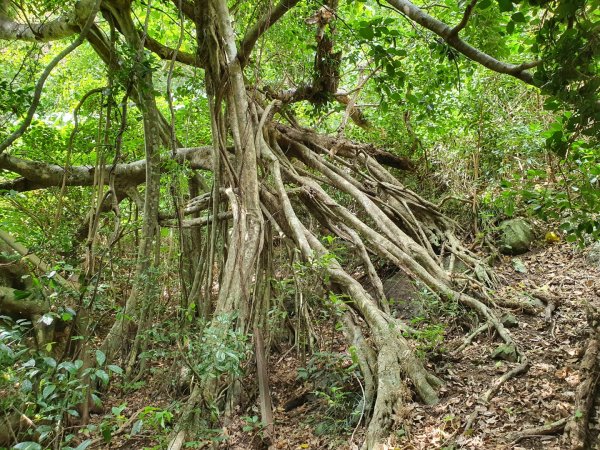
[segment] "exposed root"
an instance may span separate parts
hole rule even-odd
[[[515,377],[527,371],[529,367],[529,362],[527,358],[524,354],[520,354],[521,360],[519,364],[515,367],[507,372],[497,379],[490,388],[486,391],[482,397],[483,401],[487,403],[494,397],[503,384]]]
[[[493,329],[505,344],[512,347],[520,358],[520,364],[500,378],[482,398],[487,402],[507,380],[526,370],[528,364],[525,355],[520,354],[509,332],[491,308],[487,288],[497,283],[493,271],[483,263],[454,236],[455,224],[438,211],[436,207],[402,185],[369,153],[344,141],[346,150],[331,152],[339,143],[315,134],[270,124],[280,104],[273,102],[263,110],[253,103],[250,108],[254,126],[253,143],[265,172],[260,188],[261,211],[272,226],[291,241],[295,250],[306,263],[327,260],[320,268],[327,273],[333,288],[348,296],[343,317],[347,342],[356,348],[360,367],[364,377],[365,417],[370,418],[364,448],[372,448],[386,436],[401,410],[403,402],[409,397],[408,380],[423,403],[432,404],[438,401],[436,390],[442,383],[432,374],[427,372],[402,333],[409,329],[406,325],[392,317],[373,260],[373,255],[404,270],[411,278],[424,284],[437,297],[446,301],[456,301],[476,312],[486,324],[467,338],[461,350],[483,331]],[[375,295],[370,294],[323,245],[313,230],[312,219],[354,248]],[[224,191],[234,218],[234,236],[241,236],[235,228],[244,221],[236,218],[246,210],[238,198],[239,191],[229,188]],[[444,258],[462,262],[467,268],[466,273],[454,276],[444,266]],[[211,207],[208,195],[186,208],[185,214],[196,214]],[[341,193],[348,199],[343,205],[327,193],[328,185]],[[189,227],[213,222],[210,216],[184,221]],[[203,397],[195,388],[186,408],[193,408]],[[213,216],[228,221],[229,212],[213,209]],[[343,158],[345,151],[352,153],[352,161]],[[234,284],[223,284],[231,290]],[[173,437],[174,446],[180,435]],[[188,422],[184,413],[182,423]]]
[[[588,448],[588,428],[591,411],[595,400],[595,395],[600,377],[600,364],[599,360],[600,350],[600,314],[596,311],[590,311],[588,321],[592,329],[592,334],[588,342],[580,367],[581,381],[577,388],[575,399],[575,403],[574,414],[567,423],[565,427],[565,436],[570,445],[570,450],[582,450]]]
[[[515,292],[515,295],[496,299],[496,303],[500,306],[524,313],[533,316],[538,315],[545,305],[536,298],[527,296],[523,294],[520,295]]]
[[[551,423],[537,427],[530,428],[525,430],[515,432],[507,434],[505,440],[512,445],[516,444],[521,440],[527,438],[539,436],[544,436],[551,435],[559,433],[563,431],[568,420],[568,418],[563,418]]]
[[[465,338],[463,342],[454,352],[455,355],[460,353],[470,345],[477,336],[481,334],[490,329],[490,323],[486,322],[475,330]]]

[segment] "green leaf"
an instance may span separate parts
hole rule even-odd
[[[526,19],[523,13],[521,12],[515,12],[511,17],[512,21],[516,22],[517,23],[525,23],[526,21]]]
[[[31,381],[27,379],[24,379],[21,384],[21,392],[26,393],[28,393],[32,391],[33,387],[33,385]]]
[[[56,368],[57,364],[55,359],[50,357],[44,357],[44,361],[46,364],[48,366],[52,368]]]
[[[103,427],[101,431],[102,436],[105,442],[108,443],[111,441],[112,437],[112,431],[109,425],[105,427]]]
[[[92,399],[95,406],[102,406],[102,402],[100,398],[95,394],[91,394]]]
[[[100,350],[96,350],[96,360],[99,366],[103,366],[106,360],[106,355]]]
[[[498,0],[498,4],[501,12],[504,12],[511,11],[514,9],[513,2],[510,0]]]
[[[109,376],[108,375],[104,370],[100,369],[96,371],[95,374],[99,379],[101,379],[104,384],[108,384],[109,380]]]
[[[137,420],[132,427],[130,435],[131,434],[132,436],[137,434],[142,430],[143,424],[143,420]]]
[[[92,443],[92,439],[88,439],[82,442],[76,447],[72,450],[84,450],[88,448]]]
[[[72,375],[76,373],[78,369],[77,368],[75,364],[69,361],[66,361],[61,363],[57,366],[57,370],[65,369],[68,372]]]
[[[359,36],[363,38],[368,40],[373,39],[374,35],[374,31],[372,27],[368,26],[366,27],[360,28],[358,31]]]
[[[506,30],[507,34],[512,34],[515,30],[515,22],[513,22],[512,20],[508,22],[506,26]]]
[[[13,450],[42,450],[42,446],[38,443],[29,441],[27,441],[19,443],[12,447]]]
[[[391,64],[387,64],[386,67],[386,71],[389,77],[393,77],[395,73],[395,67]]]
[[[123,375],[123,371],[122,368],[116,365],[108,365],[107,367],[110,372],[116,373],[120,375]]]
[[[45,386],[42,393],[42,398],[46,399],[56,390],[56,386],[52,384]]]
[[[14,291],[13,289],[13,295],[15,300],[21,300],[31,296],[32,293],[29,291],[27,291],[15,289]]]
[[[36,364],[35,359],[31,358],[33,359],[29,359],[27,362],[23,363],[22,367],[28,368],[31,367],[35,367]]]

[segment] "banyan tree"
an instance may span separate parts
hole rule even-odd
[[[370,115],[357,100],[362,90],[382,71],[390,73],[402,67],[402,35],[391,32],[396,22],[409,21],[428,40],[447,49],[448,54],[538,87],[544,81],[535,75],[542,61],[504,62],[474,47],[461,37],[479,7],[477,1],[465,2],[455,24],[436,20],[434,12],[403,0],[355,2],[294,0],[239,2],[220,0],[97,0],[24,2],[0,0],[0,38],[8,44],[43,48],[47,57],[24,107],[1,113],[12,119],[0,136],[0,170],[9,175],[0,186],[5,193],[55,189],[60,209],[74,187],[86,187],[93,193],[88,215],[71,237],[81,250],[81,274],[77,283],[64,280],[77,313],[77,331],[89,341],[98,330],[93,325],[93,305],[76,301],[86,296],[99,273],[108,269],[99,256],[98,229],[105,226],[104,244],[111,246],[124,237],[122,206],[140,211],[135,267],[123,306],[102,339],[100,348],[109,361],[119,361],[131,379],[146,370],[139,357],[146,347],[144,337],[156,319],[154,307],[160,296],[161,229],[175,230],[179,256],[177,307],[182,327],[202,332],[206,327],[249,336],[256,341],[257,382],[263,422],[272,421],[264,352],[270,352],[282,323],[267,320],[273,301],[273,280],[282,274],[272,261],[282,255],[318,271],[324,291],[335,294],[337,311],[348,347],[352,347],[363,378],[366,437],[363,448],[373,448],[391,432],[407,399],[414,395],[424,404],[436,404],[443,381],[428,369],[410,341],[410,326],[390,311],[379,274],[382,267],[394,268],[442,302],[455,302],[474,313],[519,362],[483,394],[488,401],[507,380],[527,370],[528,361],[495,310],[491,290],[497,281],[491,268],[461,242],[456,224],[439,207],[402,183],[402,174],[424,163],[351,137],[348,130],[371,130]],[[55,72],[73,62],[72,56],[86,49],[100,67],[98,87],[83,93],[73,86],[78,103],[69,112],[73,127],[60,161],[41,158],[50,148],[29,156],[18,144],[28,135],[46,95],[45,87]],[[194,417],[209,404],[225,415],[240,401],[240,373],[221,377],[198,377],[188,372],[189,395],[169,448],[178,449],[194,437]],[[351,6],[367,15],[374,7],[383,12],[388,28],[366,22],[358,31],[366,46],[374,34],[390,33],[374,54],[346,60],[347,45],[339,40],[345,9]],[[199,105],[192,130],[178,115],[177,89],[186,83],[194,88]],[[301,53],[277,33],[290,25],[304,32],[304,72],[283,66]],[[302,107],[320,115],[333,108],[338,121],[337,131],[328,133],[312,126],[297,113]],[[72,156],[77,146],[95,150],[96,164],[78,165]],[[81,110],[90,102],[98,105],[93,129],[82,125]],[[298,312],[307,307],[309,316],[333,311],[326,301],[291,307]],[[19,286],[5,287],[0,312],[6,314]],[[345,259],[330,249],[323,237],[328,235],[354,256]],[[140,141],[141,160],[126,144],[134,134]],[[183,176],[169,177],[175,166]],[[462,272],[451,270],[460,261]],[[33,307],[24,316],[40,313]],[[90,351],[85,341],[79,351]]]

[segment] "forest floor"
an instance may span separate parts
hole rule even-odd
[[[494,298],[501,304],[519,297],[531,300],[526,294],[540,289],[557,299],[557,306],[550,319],[545,318],[544,307],[509,308],[498,306],[498,310],[513,316],[511,332],[520,349],[531,361],[528,372],[509,380],[486,405],[478,399],[498,377],[518,364],[490,357],[500,342],[489,332],[482,333],[464,350],[455,352],[477,323],[473,315],[471,324],[452,319],[452,312],[446,311],[447,325],[442,329],[443,341],[431,336],[426,349],[429,353],[428,369],[446,382],[440,393],[441,402],[434,406],[425,406],[413,398],[405,406],[404,419],[396,428],[386,447],[392,449],[564,449],[565,445],[561,434],[531,437],[517,441],[507,439],[509,433],[543,425],[574,414],[575,391],[580,382],[579,366],[589,334],[587,311],[589,305],[600,307],[600,270],[586,263],[583,252],[566,243],[540,247],[516,258],[503,257],[495,269],[501,281]],[[286,347],[270,356],[270,384],[274,406],[275,431],[270,446],[262,440],[260,427],[251,418],[260,415],[257,408],[241,412],[227,427],[228,439],[222,448],[239,449],[359,449],[364,430],[336,417],[336,405],[322,396],[311,394],[315,386],[298,376],[308,357],[299,355],[295,348]],[[110,407],[127,403],[126,417],[144,406],[167,407],[169,400],[158,379],[124,396],[124,392],[115,392],[106,400]],[[328,324],[317,330],[326,344],[326,355],[339,355],[337,362],[344,368],[351,360],[342,336]],[[97,443],[93,448],[142,448],[158,444],[147,433],[131,437],[124,434],[107,446]],[[592,449],[600,449],[600,403],[590,421]],[[470,431],[463,432],[469,416],[476,410],[477,414]],[[355,378],[347,389],[360,396],[360,386]],[[317,362],[313,370],[321,368]]]

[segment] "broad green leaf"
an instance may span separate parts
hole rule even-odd
[[[91,439],[87,439],[81,443],[76,447],[72,450],[85,450],[91,445],[93,441]]]
[[[42,397],[45,399],[49,397],[56,389],[56,385],[52,384],[45,386],[42,392]]]
[[[104,370],[100,369],[95,371],[95,375],[100,379],[101,379],[104,384],[107,384],[109,381],[109,376]]]
[[[25,441],[17,444],[12,447],[13,450],[42,450],[42,446],[39,444],[35,442],[29,441]]]
[[[27,291],[15,289],[14,291],[13,289],[13,295],[15,300],[21,300],[29,297],[33,294],[29,291]]]
[[[512,21],[518,23],[522,23],[526,22],[526,19],[523,13],[521,12],[515,12],[511,17]]]
[[[501,12],[503,12],[512,11],[514,8],[512,0],[498,0],[498,4]]]
[[[106,355],[100,350],[96,350],[96,360],[98,364],[99,367],[103,366],[106,360]]]
[[[512,20],[508,22],[506,26],[506,30],[507,34],[512,34],[515,30],[515,22],[513,22]]]
[[[107,367],[110,372],[116,373],[120,375],[123,375],[124,372],[123,372],[122,368],[116,365],[108,365]]]

